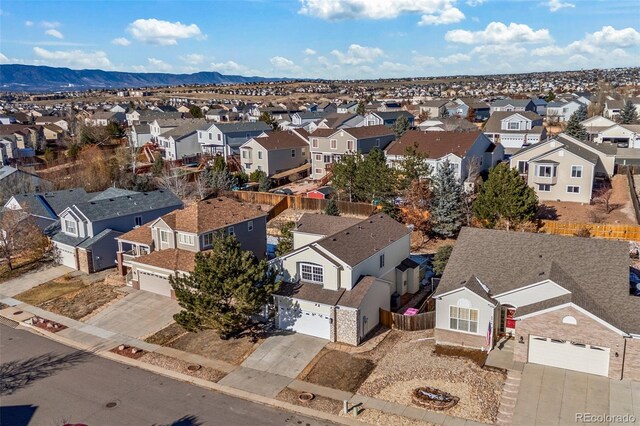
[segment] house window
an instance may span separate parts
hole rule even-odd
[[[76,222],[75,222],[71,220],[65,220],[65,232],[69,234],[73,234],[76,235],[77,233],[77,231]]]
[[[571,177],[574,178],[581,178],[582,176],[582,166],[580,165],[575,165],[571,167]]]
[[[580,186],[567,186],[567,193],[571,193],[578,194],[580,193]]]
[[[135,226],[141,226],[143,222],[142,221],[142,216],[137,216],[134,218],[135,222]]]
[[[537,167],[537,176],[542,177],[555,177],[556,175],[556,168],[552,166],[545,165],[541,165]]]
[[[221,134],[218,134],[217,136],[217,140],[220,141],[221,141]]]
[[[195,244],[195,239],[194,235],[179,233],[178,238],[180,243],[185,245],[194,246]]]
[[[323,267],[319,265],[304,263],[300,265],[300,273],[302,280],[315,283],[323,284]]]
[[[229,226],[231,227],[228,227],[227,232],[229,236],[235,236],[235,230],[233,226]]]
[[[319,168],[316,168],[315,170],[315,174],[321,174],[323,173],[323,169]]]
[[[383,268],[385,265],[385,255],[384,253],[379,256],[379,262],[380,268]]]
[[[258,151],[258,159],[262,159],[262,151]]]
[[[212,136],[213,136],[210,132],[209,134],[208,137],[209,135],[209,140],[212,140]],[[220,136],[219,134],[218,137]]]
[[[322,161],[322,154],[316,154],[315,156],[315,160],[318,161]]]
[[[380,138],[376,139],[376,147],[380,147],[380,139],[378,139]]]
[[[323,162],[327,164],[332,162],[332,156],[330,155],[324,155]]]
[[[478,310],[476,309],[465,308],[454,306],[450,306],[450,329],[474,333],[477,333],[478,327]]]
[[[169,232],[167,231],[161,230],[160,236],[161,238],[161,242],[166,243],[170,242],[169,241]]]
[[[306,150],[307,149],[303,148],[301,150],[301,155],[304,157],[306,154]]]
[[[257,166],[257,170],[262,171],[262,166],[258,165],[260,166]]]
[[[520,174],[526,174],[528,173],[528,169],[529,163],[526,161],[518,161],[517,169]]]
[[[312,147],[314,148],[318,148],[318,139],[314,138],[313,140],[312,138]]]
[[[550,192],[551,190],[551,185],[549,184],[538,184],[538,191],[543,192]]]
[[[204,234],[203,237],[203,245],[204,247],[208,247],[212,246],[213,240],[213,233],[209,232],[211,233]]]
[[[245,163],[245,169],[249,170],[250,168],[251,170],[251,163]]]
[[[333,139],[331,139],[330,142],[330,149],[335,149],[333,150],[337,149],[337,140]]]
[[[296,157],[296,153],[295,149],[292,149],[291,152],[291,157],[294,158]]]
[[[519,123],[517,122],[508,122],[508,130],[519,130]]]
[[[254,229],[254,225],[253,221],[249,221],[248,224],[248,231],[252,231]]]
[[[349,151],[353,151],[354,149],[354,141],[352,140],[348,140],[347,143],[347,150]]]
[[[242,152],[242,158],[245,159],[247,158],[247,152],[248,151],[244,150]]]

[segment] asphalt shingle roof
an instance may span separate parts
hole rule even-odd
[[[94,222],[120,216],[124,216],[155,209],[171,207],[179,208],[183,206],[182,201],[171,192],[166,190],[157,190],[157,191],[137,193],[130,195],[85,202],[75,204],[75,208],[80,211],[89,220]]]
[[[295,230],[301,232],[326,236],[334,234],[362,222],[362,219],[337,216],[332,216],[321,214],[305,213],[300,218],[297,223]]]

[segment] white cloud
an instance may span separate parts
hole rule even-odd
[[[192,54],[188,54],[183,56],[179,56],[179,59],[189,64],[194,65],[200,64],[205,61],[205,56],[201,54],[193,53]]]
[[[378,58],[384,54],[382,49],[375,47],[367,47],[356,44],[351,44],[346,53],[341,52],[337,50],[334,50],[330,53],[337,58],[341,64],[356,65],[373,62]]]
[[[491,22],[484,30],[478,31],[471,31],[458,29],[449,31],[445,34],[445,40],[456,43],[471,44],[502,44],[525,43],[538,43],[552,41],[548,29],[534,30],[525,24],[510,23],[508,26],[501,22]]]
[[[170,45],[176,45],[179,39],[197,38],[201,39],[206,38],[202,33],[199,27],[195,24],[186,25],[179,22],[172,22],[155,19],[138,19],[128,26],[127,31],[136,39],[146,43],[161,45],[165,46]]]
[[[469,6],[474,7],[479,6],[486,2],[488,0],[467,0],[466,3]]]
[[[131,41],[124,37],[118,37],[120,38],[116,38],[111,41],[112,44],[120,46],[129,46],[131,43]]]
[[[45,64],[57,66],[65,66],[79,68],[92,68],[111,69],[112,65],[105,52],[101,51],[92,51],[92,52],[80,50],[64,51],[53,51],[44,49],[40,47],[33,47],[34,53],[39,59],[34,62],[37,64]]]
[[[57,28],[61,26],[61,23],[56,21],[43,21],[39,24],[43,27],[52,29],[53,28]]]
[[[611,26],[604,26],[601,30],[586,36],[584,40],[585,42],[592,43],[599,46],[610,46],[627,47],[640,45],[640,32],[631,27],[619,30],[617,30]]]
[[[442,24],[458,22],[464,19],[464,14],[454,6],[457,0],[301,0],[301,6],[299,13],[327,20],[362,19],[391,19],[406,13],[422,14],[420,23],[424,25],[435,24]]]
[[[566,49],[555,45],[548,45],[550,46],[545,46],[533,49],[530,53],[534,56],[544,57],[549,56],[558,56],[566,54]]]
[[[314,50],[310,48],[307,48],[302,52],[306,55],[315,55],[317,52]]]
[[[164,61],[159,59],[153,58],[148,58],[149,68],[150,69],[156,71],[164,72],[172,70],[172,66]]]
[[[59,31],[55,29],[49,29],[45,31],[45,34],[58,39],[62,39],[64,38],[63,34]]]
[[[226,74],[241,74],[246,75],[251,74],[255,75],[259,73],[243,65],[237,63],[233,61],[226,61],[228,62],[215,63],[211,63],[211,68],[215,71]]]
[[[604,58],[609,50],[613,49],[624,52],[623,48],[627,48],[636,46],[640,46],[640,32],[631,27],[618,30],[610,26],[604,26],[601,30],[587,35],[582,39],[573,42],[564,47],[553,45],[544,46],[532,50],[531,54],[534,56],[556,56],[578,54],[598,55]]]
[[[564,8],[575,8],[575,4],[566,2],[562,2],[561,0],[550,0],[544,4],[548,6],[550,11],[552,12],[556,12],[561,9]]]
[[[275,68],[285,70],[290,70],[296,67],[295,63],[292,61],[284,57],[280,56],[275,56],[270,59],[270,62]]]
[[[28,20],[24,22],[25,26],[30,27],[31,27],[35,24],[33,23],[35,22]]]
[[[5,64],[10,62],[8,57],[0,52],[0,64]]]
[[[440,62],[444,64],[456,64],[462,62],[466,62],[471,60],[471,56],[467,54],[457,53],[458,54],[453,54],[446,57],[440,58]]]

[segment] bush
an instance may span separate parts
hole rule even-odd
[[[249,181],[252,182],[260,182],[265,176],[266,178],[266,174],[264,171],[260,170],[254,170],[249,176]]]

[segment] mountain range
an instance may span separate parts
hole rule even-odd
[[[69,91],[93,89],[106,89],[152,87],[182,85],[218,84],[246,83],[290,80],[285,78],[267,78],[254,76],[248,77],[236,75],[224,75],[217,72],[201,72],[190,74],[149,73],[138,73],[97,70],[74,70],[67,68],[12,64],[1,64],[0,69],[0,91],[24,91],[28,92],[61,91]]]

